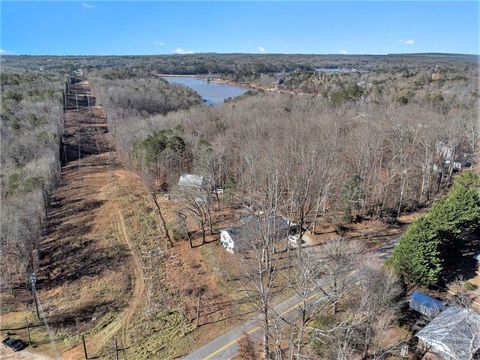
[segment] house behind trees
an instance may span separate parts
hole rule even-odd
[[[238,226],[227,228],[220,231],[220,243],[224,246],[226,250],[233,254],[251,249],[255,247],[255,243],[265,230],[264,227],[271,227],[272,231],[268,232],[274,235],[274,242],[280,242],[287,239],[295,243],[296,243],[299,237],[299,229],[297,225],[282,217],[273,215],[263,220],[261,216],[250,216],[242,218],[240,226]]]

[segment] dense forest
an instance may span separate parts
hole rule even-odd
[[[228,188],[243,205],[252,205],[259,191],[254,189],[273,167],[290,175],[290,186],[296,187],[308,181],[309,187],[303,207],[308,205],[308,222],[313,223],[321,209],[342,207],[347,220],[351,221],[357,216],[376,216],[387,221],[393,221],[405,210],[411,210],[429,203],[439,191],[449,184],[457,162],[462,166],[470,166],[478,138],[477,110],[474,105],[477,99],[475,84],[453,80],[447,85],[459,87],[455,94],[427,80],[416,92],[411,86],[413,81],[406,82],[403,76],[394,74],[389,79],[391,89],[381,95],[357,84],[342,88],[332,87],[321,97],[307,95],[299,96],[272,93],[260,94],[214,107],[200,106],[162,116],[131,116],[118,106],[113,111],[99,90],[99,98],[107,104],[111,126],[116,136],[118,148],[133,167],[141,173],[153,187],[167,187],[177,181],[179,173],[188,171],[204,175],[210,182],[212,188]],[[183,146],[171,147],[162,144],[174,136]],[[412,100],[403,101],[401,94],[408,89]],[[163,113],[145,103],[145,112]],[[302,211],[297,208],[283,211],[298,213]],[[292,204],[291,199],[284,199],[286,204]],[[432,94],[431,87],[436,87],[436,92]],[[292,195],[298,190],[285,192]]]
[[[3,71],[1,76],[2,96],[1,125],[1,186],[2,190],[1,213],[1,262],[2,284],[4,285],[10,281],[9,276],[13,275],[16,281],[21,280],[31,262],[31,253],[40,234],[49,204],[49,194],[60,174],[60,157],[59,147],[63,130],[63,97],[64,79],[56,74],[34,73],[29,72],[19,73]]]
[[[68,73],[79,68],[83,68],[89,70],[109,68],[128,68],[132,70],[142,70],[172,74],[222,74],[241,77],[253,74],[268,74],[297,71],[310,71],[320,68],[344,68],[362,70],[370,70],[375,69],[386,70],[390,69],[401,70],[416,68],[431,69],[437,64],[442,66],[454,64],[458,64],[463,68],[478,64],[478,55],[433,54],[359,55],[317,55],[259,54],[210,54],[167,55],[147,56],[2,56],[4,65],[15,67],[22,70],[26,69],[33,70],[55,70]]]
[[[200,104],[201,100],[200,96],[190,89],[181,85],[169,84],[164,80],[160,78],[146,79],[142,78],[109,80],[102,78],[95,78],[92,82],[95,87],[97,96],[102,99],[102,105],[106,108],[108,113],[126,118],[145,117],[155,114],[165,114],[171,111],[186,109],[191,106]]]

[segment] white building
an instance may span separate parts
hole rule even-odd
[[[206,186],[206,183],[204,177],[202,176],[190,174],[182,174],[179,180],[178,185],[183,187],[202,188]]]
[[[226,250],[233,254],[253,248],[261,233],[261,226],[264,225],[263,221],[260,217],[254,216],[249,216],[241,220],[241,225],[221,230],[220,233],[220,243],[224,246]],[[274,218],[273,216],[268,220],[276,227],[275,232],[275,236],[279,242],[285,239],[287,239],[296,245],[300,237],[299,226],[280,216]]]

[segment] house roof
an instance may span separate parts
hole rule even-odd
[[[190,174],[182,174],[180,177],[178,184],[179,186],[192,187],[200,188],[205,185],[204,184],[204,178],[205,177],[196,175]]]
[[[444,357],[459,360],[469,360],[473,358],[473,354],[480,349],[480,314],[471,309],[452,306],[446,309],[417,334],[418,338],[424,341],[427,345],[431,346],[431,351]]]
[[[271,230],[274,225],[275,229],[271,232],[277,240],[280,240],[287,237],[290,228],[290,224],[288,220],[279,216],[270,216],[268,220],[261,217],[251,215],[253,216],[248,216],[241,219],[241,225],[221,230],[223,231],[227,231],[234,243],[234,247],[235,251],[241,251],[251,249],[253,241],[257,240],[262,233],[262,230],[270,228]]]
[[[420,313],[429,317],[433,317],[438,315],[439,313],[443,311],[444,307],[442,303],[438,300],[430,296],[418,291],[414,291],[411,296],[410,301],[410,307]]]

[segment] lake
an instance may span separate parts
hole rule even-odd
[[[343,68],[316,68],[315,70],[316,72],[333,73],[344,73],[359,72],[355,69]]]
[[[175,83],[184,85],[189,87],[195,91],[209,104],[215,104],[221,102],[230,97],[235,97],[244,94],[248,89],[248,88],[222,83],[209,82],[205,79],[195,77],[177,76],[162,77],[170,83]]]

